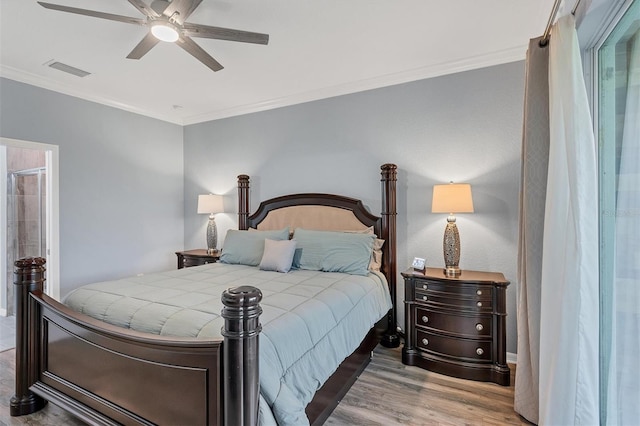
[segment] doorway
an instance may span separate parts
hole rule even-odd
[[[58,237],[58,221],[57,146],[0,138],[0,226],[3,230],[0,246],[1,257],[0,268],[2,283],[0,290],[0,316],[10,316],[14,314],[13,263],[22,257],[43,257],[47,259],[47,281],[45,285],[45,293],[55,298],[59,298]]]

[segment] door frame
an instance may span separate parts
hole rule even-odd
[[[0,242],[0,259],[7,259],[7,249],[6,232],[8,223],[7,210],[7,169],[6,146],[36,150],[45,152],[45,166],[47,171],[46,188],[46,237],[47,281],[45,293],[58,300],[60,299],[59,214],[59,154],[57,145],[0,137],[0,226],[3,230],[3,238]],[[7,316],[7,285],[2,285],[0,289],[0,316]],[[1,261],[0,266],[0,274],[3,284],[8,272],[6,261]]]

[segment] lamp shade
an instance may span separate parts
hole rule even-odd
[[[474,212],[471,188],[471,184],[457,184],[451,183],[449,184],[444,184],[434,185],[433,189],[432,208],[432,213],[470,213]]]
[[[208,194],[204,195],[199,195],[198,198],[197,214],[209,214],[220,213],[224,211],[223,204],[223,198],[221,195]]]

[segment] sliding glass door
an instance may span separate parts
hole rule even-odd
[[[600,225],[601,375],[601,423],[616,425],[637,424],[640,418],[640,365],[637,360],[640,349],[640,0],[633,0],[597,51],[597,117],[599,148]]]

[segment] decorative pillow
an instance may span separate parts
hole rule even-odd
[[[298,267],[302,269],[332,272],[342,272],[357,275],[367,275],[372,253],[372,249],[375,238],[373,234],[350,233],[329,231],[316,231],[297,228],[294,233],[294,239],[297,243],[297,247],[302,249]]]
[[[372,226],[369,227],[364,229],[358,230],[345,230],[341,232],[344,232],[352,233],[369,234],[374,234],[374,227]]]
[[[259,230],[255,228],[248,228],[248,231],[252,232],[256,232],[256,231],[260,232],[269,231],[267,230]],[[293,230],[291,228],[287,227],[286,229],[288,229],[289,233],[289,238],[290,240],[293,234]]]
[[[381,249],[385,241],[376,237],[373,244],[370,262],[369,266],[369,270],[374,271],[380,271],[382,264],[382,257],[383,253]],[[374,228],[372,226],[362,230],[346,230],[341,232],[353,233],[374,234]]]
[[[297,242],[294,240],[277,240],[265,239],[264,246],[264,252],[259,267],[262,270],[274,271],[286,273],[291,269],[292,264]]]
[[[383,256],[382,247],[384,244],[385,240],[375,238],[373,244],[369,268],[372,271],[380,271],[382,264],[382,254]]]
[[[241,264],[253,266],[259,265],[263,256],[265,239],[280,240],[289,240],[289,231],[287,227],[281,230],[271,231],[252,231],[252,232],[236,230],[228,230],[224,241],[222,253],[220,257],[220,262],[232,264]]]

